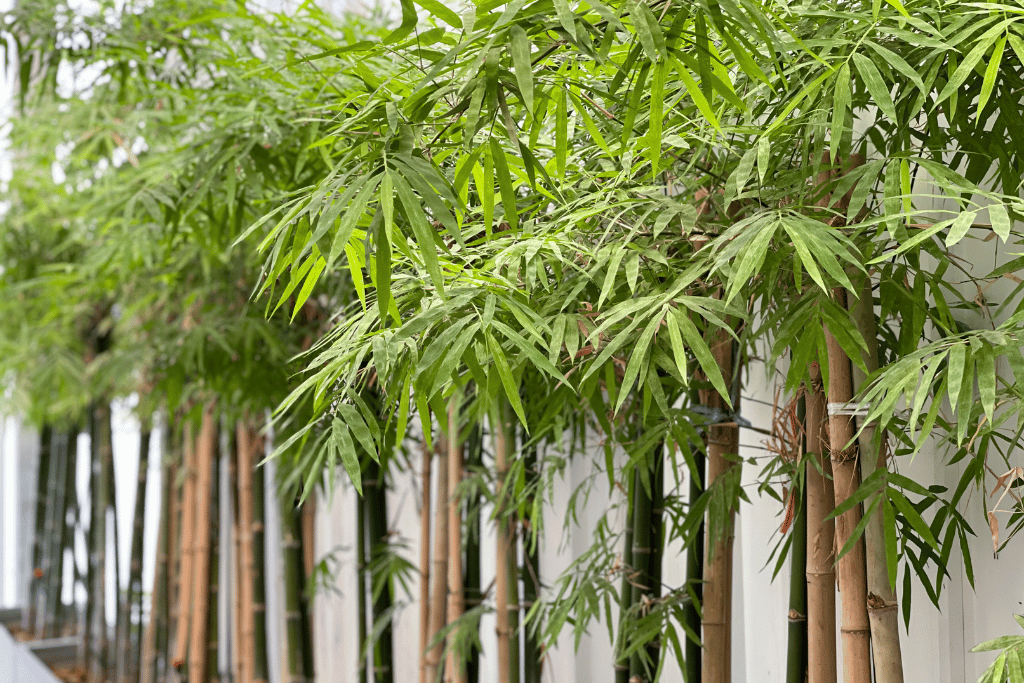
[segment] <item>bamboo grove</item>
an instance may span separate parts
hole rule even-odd
[[[996,552],[1024,525],[1020,500],[1024,305],[1020,250],[1024,12],[1007,4],[947,0],[849,2],[521,0],[450,4],[402,0],[393,22],[330,15],[309,2],[284,15],[233,3],[100,4],[87,13],[49,2],[19,2],[5,25],[8,64],[19,74],[18,116],[10,122],[14,172],[4,192],[2,355],[10,406],[42,427],[31,627],[36,633],[79,632],[88,680],[221,680],[218,651],[226,649],[237,681],[268,681],[265,561],[267,504],[280,508],[290,679],[313,679],[310,588],[331,580],[329,564],[312,554],[314,492],[355,488],[361,681],[394,681],[393,619],[417,587],[420,681],[482,682],[480,619],[495,614],[498,683],[539,683],[547,652],[561,635],[609,634],[617,659],[604,681],[657,681],[672,660],[688,681],[731,681],[734,518],[753,494],[778,500],[773,571],[790,586],[788,681],[837,682],[837,633],[846,683],[899,683],[907,674],[898,620],[910,623],[912,585],[938,603],[945,578],[963,572],[974,583],[968,539],[987,527]],[[110,401],[137,393],[143,474],[154,423],[164,436],[156,583],[141,586],[141,523],[121,531],[106,518],[119,487],[111,462]],[[569,462],[592,457],[599,472],[560,514],[569,526],[590,490],[619,501],[600,523],[592,545],[559,577],[547,577],[537,549],[559,537],[542,523]],[[406,557],[389,532],[386,490],[410,468],[420,480],[420,557]],[[117,615],[104,615],[106,533],[132,533],[131,573]],[[767,370],[780,389],[772,425],[755,425],[743,415],[749,373]],[[89,596],[83,614],[60,600],[65,551],[81,536],[91,552],[73,579]],[[978,647],[1001,651],[985,679],[1023,681],[1024,637],[1009,636]],[[964,468],[956,489],[922,485],[899,470],[917,456]],[[91,443],[89,503],[75,499],[73,445],[83,429]],[[739,457],[741,430],[761,430],[774,457],[760,462]],[[495,538],[494,583],[483,581],[482,536]],[[993,246],[993,266],[965,262],[965,247]],[[663,580],[668,562],[686,565],[683,585]],[[230,596],[218,596],[219,571],[232,571]],[[218,601],[231,606],[229,629],[218,623]],[[757,489],[742,486],[743,468],[756,468]],[[987,501],[982,511],[964,506],[974,489]]]

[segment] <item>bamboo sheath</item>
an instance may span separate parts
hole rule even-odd
[[[431,473],[432,453],[424,438],[422,445],[422,460],[421,483],[422,490],[420,546],[420,630],[419,634],[420,672],[420,683],[428,683],[427,670],[427,650],[430,640],[430,559],[431,499],[430,493],[431,485]]]
[[[448,603],[447,622],[452,625],[461,618],[465,610],[465,602],[462,559],[462,518],[458,490],[463,477],[463,447],[459,437],[459,424],[458,399],[454,397],[449,401],[448,412],[448,432],[446,456],[448,460],[448,486],[446,499],[447,519],[449,530],[448,589]],[[445,680],[451,683],[465,683],[465,666],[455,648],[456,639],[454,633],[449,637],[448,646],[447,668]]]
[[[193,598],[188,663],[189,683],[202,683],[206,680],[208,647],[208,617],[210,594],[209,574],[211,565],[212,500],[216,442],[216,423],[211,404],[204,408],[200,432],[196,444],[196,518],[192,584]]]
[[[729,683],[731,679],[731,598],[734,530],[733,526],[734,510],[729,510],[723,529],[716,540],[707,533],[703,577],[703,632],[702,683]],[[706,473],[709,487],[735,464],[730,458],[738,453],[738,427],[730,425],[712,425],[707,429],[708,449]],[[709,344],[714,358],[724,378],[729,382],[733,375],[733,353],[731,337],[723,331],[715,331]],[[701,391],[702,403],[713,411],[730,411],[725,398],[713,389]]]
[[[438,458],[437,477],[437,503],[434,518],[434,542],[431,577],[433,583],[430,596],[430,617],[429,642],[434,644],[426,653],[426,680],[430,683],[436,683],[439,679],[443,642],[435,642],[439,633],[444,629],[446,617],[447,570],[449,535],[449,527],[444,505],[442,501],[446,500],[448,488],[448,477],[447,438],[438,439],[437,449],[442,456]]]
[[[835,499],[833,488],[831,459],[823,457],[827,444],[826,421],[826,400],[823,390],[820,367],[815,363],[810,366],[810,384],[806,396],[806,438],[808,461],[805,470],[805,486],[807,493],[806,573],[807,593],[808,683],[837,683],[836,646],[836,627],[835,572],[833,564],[835,533],[834,520],[824,520],[834,507]]]
[[[842,596],[842,609],[841,634],[843,646],[843,669],[845,683],[871,683],[870,628],[867,612],[867,585],[864,543],[861,537],[838,562],[839,586]],[[829,418],[829,430],[834,482],[835,502],[837,508],[858,489],[860,481],[858,469],[856,444],[851,444],[855,435],[854,421],[851,416],[831,414]],[[851,362],[836,339],[826,328],[826,341],[829,365],[828,401],[833,404],[846,404],[853,396]],[[860,506],[856,505],[836,519],[836,544],[840,549],[844,546],[861,518]],[[845,305],[845,290],[837,289],[833,293],[840,307]]]
[[[874,670],[877,683],[903,683],[903,671],[898,618],[898,600],[890,582],[885,547],[885,537],[882,508],[878,506],[866,524],[864,535],[868,594],[867,607],[870,626]],[[850,308],[856,327],[868,346],[862,355],[869,374],[878,369],[877,325],[873,305],[873,295],[869,278],[863,277],[857,302]],[[875,423],[865,424],[858,438],[861,481],[865,480],[878,468],[887,468],[884,446],[884,434],[879,434]],[[853,365],[853,392],[858,392],[865,384],[866,376],[863,370]]]

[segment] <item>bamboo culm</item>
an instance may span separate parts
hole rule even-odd
[[[617,650],[622,651],[626,646],[625,634],[628,622],[628,616],[632,606],[632,578],[634,563],[633,550],[634,518],[635,510],[633,502],[635,497],[635,479],[630,479],[628,484],[626,500],[627,515],[625,523],[622,559],[622,574],[619,598],[619,631],[617,641]],[[614,667],[616,683],[629,683],[630,668],[628,659],[620,658],[617,653]]]
[[[471,609],[480,605],[483,601],[481,581],[481,554],[480,549],[481,517],[479,511],[481,503],[481,493],[479,488],[474,488],[466,503],[467,514],[465,552],[465,598],[467,606]],[[481,425],[475,422],[469,430],[466,441],[466,468],[473,471],[479,471],[482,466],[483,450]],[[480,649],[475,643],[471,646],[466,667],[466,683],[479,683]]]
[[[824,394],[820,366],[814,362],[809,369],[810,384],[805,391],[806,419],[806,438],[805,487],[807,492],[806,577],[808,600],[807,622],[808,644],[808,683],[837,683],[835,570],[833,560],[834,554],[835,522],[825,519],[835,506],[831,459],[825,456],[828,440],[826,429],[826,398]]]
[[[445,497],[449,530],[448,589],[448,603],[447,620],[448,624],[454,624],[461,618],[465,610],[465,602],[462,549],[463,545],[462,532],[463,528],[462,509],[458,491],[463,478],[463,447],[459,437],[459,425],[458,396],[449,400],[448,413],[448,429],[447,452],[443,457],[448,457],[448,486]],[[465,683],[465,665],[456,646],[457,638],[453,630],[448,641],[448,651],[445,680],[451,683]]]
[[[888,572],[882,509],[878,506],[866,524],[864,535],[867,581],[867,607],[870,626],[873,663],[877,683],[904,683],[898,619],[898,599]],[[872,373],[879,368],[877,329],[870,278],[861,277],[861,286],[858,300],[850,309],[856,326],[867,346],[861,353],[868,373]],[[884,444],[885,434],[879,434],[876,424],[866,424],[857,438],[861,456],[859,460],[861,481],[866,480],[877,468],[887,468]],[[852,369],[854,393],[859,392],[866,382],[866,374],[855,364]]]
[[[419,639],[420,683],[427,683],[427,650],[429,642],[430,616],[430,556],[431,498],[430,494],[432,454],[425,438],[422,443],[421,488],[420,570]]]
[[[842,596],[841,636],[842,640],[844,681],[848,683],[871,683],[872,675],[870,651],[870,626],[867,611],[867,584],[864,543],[861,537],[838,562],[839,586]],[[829,414],[829,431],[836,507],[842,504],[858,489],[860,481],[858,469],[854,426],[852,416]],[[853,398],[851,361],[836,339],[826,328],[826,341],[829,371],[828,401],[832,404],[846,404]],[[836,547],[843,548],[861,518],[860,505],[855,505],[836,519]],[[845,306],[845,290],[837,289],[834,293],[837,305]]]
[[[206,578],[208,586],[207,608],[206,673],[208,683],[219,683],[219,671],[218,654],[220,646],[219,637],[219,574],[221,570],[220,525],[220,456],[216,431],[214,431],[213,454],[211,463],[209,520],[210,536],[209,566]],[[215,417],[210,420],[216,424]]]
[[[520,683],[518,620],[518,589],[517,560],[518,552],[514,514],[508,500],[509,476],[509,464],[515,449],[515,433],[512,426],[511,407],[506,400],[501,400],[498,407],[494,435],[494,444],[498,491],[495,514],[497,521],[496,546],[497,551],[495,587],[496,601],[496,622],[499,683]]]
[[[438,642],[438,634],[444,629],[447,613],[445,599],[447,593],[448,525],[444,503],[448,486],[447,438],[438,438],[436,448],[440,456],[437,465],[436,509],[433,517],[434,523],[432,565],[431,570],[430,617],[429,642],[434,644],[426,653],[426,678],[429,683],[436,683],[439,679],[443,646],[443,642]]]
[[[787,660],[786,683],[805,683],[807,676],[807,595],[806,568],[807,522],[806,487],[801,487],[794,483],[790,496],[799,496],[799,500],[796,504],[795,518],[791,529],[790,562],[790,587],[788,621]],[[800,397],[797,410],[798,419],[802,425],[805,421],[806,398]],[[804,458],[807,450],[805,443],[799,444],[799,457]]]
[[[181,514],[178,537],[178,551],[180,566],[177,592],[176,633],[172,662],[175,669],[182,671],[187,663],[189,648],[189,636],[192,624],[193,589],[196,548],[196,515],[198,487],[197,480],[198,476],[196,448],[196,441],[190,426],[187,422],[185,426],[183,469],[184,478],[180,500]]]
[[[61,592],[63,561],[64,536],[67,499],[66,494],[67,472],[69,464],[68,434],[62,431],[54,431],[48,478],[47,495],[41,568],[39,614],[37,614],[35,632],[37,637],[54,637],[56,628],[56,622]]]
[[[200,433],[196,445],[197,478],[196,483],[196,516],[193,579],[193,596],[188,665],[188,683],[204,683],[208,675],[208,650],[210,598],[211,537],[213,530],[212,512],[213,508],[213,486],[216,458],[217,426],[212,404],[208,404],[203,411]]]
[[[266,604],[265,537],[264,525],[265,515],[265,470],[258,465],[262,459],[264,447],[264,440],[262,436],[257,436],[255,429],[249,428],[248,423],[244,428],[248,436],[246,454],[247,459],[245,471],[251,474],[251,522],[250,529],[251,559],[249,571],[252,586],[251,599],[252,624],[251,651],[251,683],[268,683],[269,673],[267,647]]]
[[[142,600],[142,570],[143,540],[150,440],[151,433],[148,419],[142,425],[140,436],[137,484],[133,520],[128,587],[127,595],[123,606],[125,627],[122,637],[121,667],[126,674],[127,680],[135,683],[139,681],[141,666],[141,636],[143,625]],[[133,638],[133,621],[137,626],[137,630],[140,635]]]
[[[48,424],[44,424],[40,432],[40,448],[38,456],[36,475],[35,519],[34,520],[35,532],[32,545],[31,558],[33,571],[29,583],[28,604],[22,619],[22,629],[35,634],[42,630],[43,617],[45,612],[43,572],[42,568],[46,533],[46,523],[48,514],[51,486],[51,470],[56,470],[51,465],[55,443],[54,429]]]
[[[368,464],[364,491],[367,505],[367,530],[371,563],[377,566],[383,566],[377,559],[390,551],[387,518],[386,491],[384,476],[384,469],[381,464],[371,458]],[[371,611],[374,628],[379,634],[376,640],[373,659],[373,682],[378,683],[391,683],[393,679],[393,631],[391,622],[392,600],[392,582],[389,576],[372,601]],[[373,577],[369,579],[372,586]]]
[[[702,581],[705,545],[703,520],[698,526],[695,534],[688,546],[686,556],[686,573],[687,583],[692,595],[691,600],[683,608],[683,621],[693,633],[700,633],[701,617],[697,607],[703,600],[703,586]],[[700,643],[688,637],[685,644],[685,680],[690,683],[699,683],[702,667],[702,649]],[[687,502],[692,505],[702,494],[706,459],[702,457],[695,458],[696,476],[689,476]]]
[[[282,497],[281,505],[283,561],[284,573],[285,627],[287,642],[287,664],[291,683],[306,683],[312,680],[313,671],[307,653],[309,646],[309,631],[304,602],[304,577],[300,512],[297,508],[297,501]]]
[[[523,605],[524,614],[530,610],[540,594],[540,567],[539,548],[540,540],[536,535],[540,527],[533,518],[536,488],[539,480],[539,467],[536,447],[530,447],[524,452],[525,485],[528,492],[526,503],[527,517],[523,519],[524,534]],[[538,636],[539,632],[539,624],[532,624],[523,631],[523,683],[541,683],[542,671],[542,651]],[[522,443],[527,443],[529,438],[524,428],[522,435]]]

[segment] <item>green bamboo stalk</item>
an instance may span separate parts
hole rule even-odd
[[[253,634],[252,683],[267,683],[269,676],[267,648],[265,546],[264,522],[265,518],[265,471],[257,464],[262,460],[263,450],[263,437],[255,439],[251,447],[250,462],[252,466],[252,521],[251,525],[253,562],[252,571],[253,595]]]
[[[367,663],[367,621],[369,617],[367,609],[367,569],[368,565],[367,560],[367,503],[365,495],[357,495],[356,499],[357,545],[357,580],[358,584],[357,597],[358,625],[357,636],[359,645],[358,676],[359,683],[369,683]]]
[[[388,551],[388,539],[386,493],[383,469],[379,463],[371,458],[366,469],[366,478],[364,482],[364,493],[367,504],[367,529],[371,562]],[[374,648],[372,680],[376,683],[391,683],[393,679],[393,632],[390,614],[392,606],[392,582],[389,577],[382,588],[372,602],[372,622],[376,628],[382,619],[387,619],[387,623],[380,630]],[[445,523],[443,519],[438,523]]]
[[[479,606],[483,600],[481,580],[481,522],[480,518],[481,494],[478,488],[474,488],[466,503],[465,584],[465,599],[467,607],[471,609]],[[467,472],[479,471],[482,466],[482,430],[480,424],[476,423],[469,429],[465,445]],[[466,666],[466,683],[480,683],[480,649],[474,644],[468,655]]]
[[[281,501],[282,537],[284,579],[285,621],[287,644],[287,664],[291,683],[306,683],[312,680],[312,671],[307,668],[308,628],[302,603],[304,590],[300,516],[296,507],[296,501],[283,497]]]
[[[650,578],[648,596],[653,601],[661,597],[664,547],[663,515],[664,497],[664,442],[659,442],[655,447],[651,472],[652,483],[651,510],[651,529],[650,556],[648,574]],[[647,657],[651,664],[651,672],[658,669],[661,653],[661,641],[656,638],[646,646]]]
[[[77,506],[77,493],[75,488],[77,467],[77,445],[78,425],[73,425],[66,434],[64,445],[65,455],[65,475],[62,484],[61,506],[56,517],[58,538],[57,545],[58,556],[54,569],[54,577],[51,585],[53,610],[53,622],[47,625],[47,637],[56,637],[62,634],[66,626],[66,608],[62,598],[63,579],[68,556],[77,570],[73,552],[74,548],[77,513],[69,516],[69,512],[74,512]],[[74,603],[75,586],[72,582],[72,605]]]
[[[633,545],[632,550],[633,579],[630,588],[630,609],[641,611],[651,593],[651,560],[653,540],[652,527],[653,522],[652,509],[653,478],[650,465],[646,463],[636,465],[634,472],[632,516],[633,528],[632,541]],[[649,680],[644,662],[639,649],[629,657],[629,671],[631,683],[642,683]]]
[[[515,514],[509,501],[509,463],[515,451],[515,436],[511,407],[507,400],[501,400],[497,408],[494,433],[494,445],[497,476],[498,495],[495,514],[497,521],[496,595],[499,683],[520,683],[520,656],[521,652],[519,629],[518,554]]]
[[[43,560],[50,485],[52,453],[54,449],[54,433],[50,424],[43,424],[40,435],[40,448],[38,457],[35,516],[35,533],[32,546],[31,557],[33,574],[30,579],[28,604],[22,619],[22,628],[26,631],[34,633],[41,631],[43,616],[40,610],[43,602]]]
[[[124,603],[124,613],[125,631],[122,643],[122,666],[127,675],[127,680],[135,683],[139,682],[141,667],[141,637],[132,638],[132,631],[137,630],[141,635],[143,622],[142,597],[142,565],[146,494],[149,460],[149,446],[151,430],[148,418],[144,418],[140,432],[138,477],[133,519],[128,590],[127,598]],[[137,629],[133,629],[133,622],[137,625]]]
[[[683,609],[683,621],[693,634],[700,634],[701,618],[697,605],[701,603],[703,596],[702,574],[703,570],[705,541],[704,534],[704,525],[703,521],[698,525],[697,530],[686,551],[686,574],[688,586],[696,600],[685,605]],[[687,683],[699,683],[701,678],[702,664],[702,649],[700,643],[688,637],[685,644],[684,679]],[[688,504],[692,505],[702,495],[705,472],[705,457],[695,457],[696,475],[690,477],[688,489]]]
[[[536,445],[525,450],[524,460],[526,487],[529,492],[525,507],[527,514],[523,524],[530,532],[524,539],[523,602],[524,615],[535,603],[540,592],[540,574],[539,547],[540,539],[535,536],[540,526],[531,518],[534,508],[536,487],[539,479],[539,473]],[[542,674],[542,654],[538,638],[539,624],[531,624],[523,633],[524,660],[523,665],[523,683],[540,683]],[[530,438],[523,428],[522,440],[525,444]]]
[[[622,559],[622,575],[619,599],[619,607],[620,611],[617,650],[621,652],[625,646],[625,631],[629,613],[632,605],[632,591],[631,576],[634,564],[633,550],[634,518],[635,509],[634,505],[635,493],[635,479],[631,479],[628,485],[626,503],[627,515],[625,526]],[[629,683],[630,671],[628,659],[621,658],[617,655],[614,667],[616,683]]]
[[[53,431],[47,491],[47,496],[40,583],[39,592],[41,596],[39,603],[41,612],[36,619],[36,637],[46,637],[54,628],[58,603],[60,599],[60,583],[62,576],[59,571],[63,554],[62,533],[66,500],[65,492],[66,472],[68,464],[67,435],[62,431]]]
[[[806,489],[794,483],[794,490],[790,495],[800,495],[791,533],[790,580],[790,591],[788,621],[787,683],[805,683],[808,668],[807,593],[806,568],[807,523]],[[799,400],[797,410],[800,423],[804,423],[806,411],[806,400],[802,396]],[[801,459],[806,453],[806,443],[801,442]]]
[[[125,670],[121,668],[122,660],[120,655],[122,651],[122,643],[128,639],[128,626],[125,621],[127,596],[121,588],[119,525],[117,513],[117,488],[116,471],[113,461],[112,434],[111,436],[111,447],[105,451],[105,457],[109,458],[108,469],[110,476],[110,484],[108,504],[109,515],[112,519],[113,551],[112,561],[114,572],[115,614],[115,630],[113,642],[109,643],[105,655],[105,667],[111,679],[120,683],[124,680]]]
[[[105,604],[106,575],[107,513],[110,500],[112,454],[110,408],[106,399],[99,399],[92,408],[91,441],[92,466],[95,484],[91,502],[90,544],[89,589],[88,626],[90,636],[88,642],[88,683],[104,683],[107,679],[107,663],[108,641]]]
[[[169,570],[171,534],[170,524],[171,506],[170,501],[173,494],[173,485],[171,463],[172,451],[170,416],[164,418],[161,431],[162,441],[161,487],[160,492],[160,514],[155,562],[154,581],[152,588],[150,618],[147,628],[147,647],[143,673],[143,683],[158,683],[166,678],[165,664],[169,599]]]

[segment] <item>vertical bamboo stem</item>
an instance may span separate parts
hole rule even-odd
[[[664,490],[664,442],[659,442],[655,447],[651,472],[651,525],[650,554],[648,574],[649,578],[647,594],[652,603],[661,597],[662,579],[662,566],[664,550],[664,526],[663,522]],[[658,671],[661,654],[661,644],[657,635],[646,647],[647,656],[651,664],[651,672]],[[650,676],[646,676],[647,680],[652,680]]]
[[[244,683],[244,661],[246,657],[243,651],[243,641],[242,630],[246,621],[246,614],[243,608],[245,585],[243,534],[244,519],[241,511],[238,446],[237,429],[229,433],[229,444],[226,456],[228,460],[228,488],[231,497],[233,514],[231,534],[233,552],[231,591],[232,603],[230,633],[231,631],[231,673],[234,683]]]
[[[443,501],[447,499],[448,477],[447,438],[439,438],[437,448],[442,457],[438,457],[437,478],[437,503],[434,518],[434,539],[432,577],[433,584],[431,594],[429,642],[434,643],[427,653],[426,660],[426,676],[428,683],[436,683],[439,678],[444,643],[438,642],[438,635],[444,628],[446,619],[447,569],[449,537],[448,539],[449,526]],[[423,428],[430,429],[429,422]]]
[[[196,540],[196,519],[198,491],[197,445],[190,426],[186,422],[184,442],[184,479],[181,498],[181,522],[179,532],[179,550],[180,564],[178,588],[176,641],[172,662],[175,669],[182,670],[188,660],[189,647],[189,635],[192,629],[193,579],[195,572]]]
[[[627,515],[625,524],[622,560],[622,573],[619,597],[619,630],[616,649],[620,652],[626,648],[626,632],[628,621],[628,614],[632,607],[632,576],[634,572],[633,535],[635,531],[634,522],[635,509],[634,502],[636,493],[635,478],[631,478],[627,485],[626,505]],[[628,658],[620,657],[617,651],[614,666],[616,683],[629,683],[630,669]]]
[[[447,620],[449,624],[453,624],[461,618],[465,610],[465,603],[462,558],[462,517],[458,489],[463,477],[463,451],[459,436],[459,422],[458,399],[454,397],[449,401],[448,412],[448,447],[445,455],[448,459],[448,486],[446,502],[449,531],[448,590],[448,609]],[[465,665],[455,647],[456,639],[453,633],[449,638],[446,680],[452,683],[465,683]]]
[[[800,490],[800,499],[796,506],[796,514],[792,529],[790,557],[790,590],[788,620],[787,683],[804,683],[807,679],[807,583],[806,579],[807,521],[806,486],[798,489],[794,483],[794,490],[790,495],[797,495],[796,491]],[[806,398],[800,397],[798,404],[798,420],[804,424],[806,417]],[[807,450],[805,442],[800,444],[800,456],[804,458]]]
[[[650,468],[645,461],[634,468],[633,499],[633,527],[632,542],[633,578],[631,582],[631,594],[630,603],[633,608],[640,610],[651,592],[651,575],[650,571],[652,548],[652,492],[650,488],[653,483]],[[629,657],[630,681],[634,683],[644,683],[649,680],[639,649]],[[642,468],[647,470],[646,482]]]
[[[420,625],[419,639],[420,683],[428,683],[427,668],[427,650],[430,639],[430,569],[431,487],[431,469],[432,453],[424,438],[422,445],[421,488],[420,570],[420,603],[419,607]],[[429,425],[424,425],[423,429],[429,429]]]
[[[481,492],[475,487],[466,503],[467,525],[465,559],[465,592],[467,605],[474,607],[479,606],[483,601],[481,582],[481,555],[480,551],[481,517],[480,512]],[[481,424],[477,422],[470,428],[466,441],[466,467],[478,470],[482,467],[483,451]],[[466,676],[467,683],[479,683],[480,648],[473,643],[467,663]]]
[[[703,586],[702,582],[705,544],[704,533],[705,524],[701,522],[694,537],[689,543],[686,556],[686,575],[689,588],[695,598],[683,607],[684,622],[693,633],[700,633],[701,616],[696,606],[703,601]],[[685,680],[689,683],[699,683],[702,669],[702,649],[700,644],[687,637],[685,645]],[[687,504],[693,505],[702,494],[706,459],[698,456],[695,460],[696,476],[689,476]]]
[[[43,577],[44,539],[46,535],[46,525],[50,487],[51,465],[55,443],[54,431],[49,424],[43,424],[40,435],[40,447],[36,473],[37,477],[35,515],[35,532],[32,544],[31,557],[33,572],[29,583],[28,602],[22,621],[23,630],[33,633],[41,632],[45,608],[43,604]]]
[[[167,608],[169,601],[171,526],[173,488],[171,459],[172,455],[170,432],[171,428],[171,418],[167,413],[161,426],[162,445],[161,452],[162,461],[161,468],[160,514],[153,583],[151,593],[150,619],[146,629],[145,653],[143,659],[142,680],[146,683],[157,683],[165,678],[164,663],[167,622]]]
[[[702,683],[729,683],[731,679],[731,641],[732,575],[734,529],[733,522],[735,511],[730,509],[716,539],[709,533],[705,535],[707,545],[704,559],[703,616],[702,622],[704,651],[702,659]],[[738,427],[729,425],[710,425],[707,431],[708,437],[707,478],[710,486],[720,477],[725,476],[734,465],[732,458],[738,454]],[[721,373],[728,383],[733,378],[734,368],[732,340],[723,330],[712,333],[709,345]],[[702,403],[715,414],[730,410],[727,400],[712,388],[701,392]],[[738,403],[738,395],[732,398]]]
[[[833,683],[837,682],[835,571],[833,562],[835,535],[835,521],[825,519],[834,507],[835,499],[833,485],[831,459],[823,456],[829,439],[826,430],[826,403],[819,364],[815,363],[810,366],[810,383],[806,397],[806,437],[808,460],[805,470],[805,485],[807,490],[806,577],[808,589],[808,683]]]
[[[844,682],[849,683],[871,683],[870,628],[867,612],[867,585],[864,543],[860,538],[838,562],[840,590],[842,594],[842,635]],[[839,506],[856,491],[859,485],[856,444],[851,444],[855,435],[853,420],[850,416],[830,414],[829,419],[830,442],[834,481],[835,505]],[[853,394],[850,360],[836,339],[826,328],[826,342],[829,366],[828,401],[835,406],[850,402]],[[836,519],[836,545],[843,548],[861,518],[860,506],[856,505]],[[833,292],[839,306],[845,306],[845,290],[838,289]]]
[[[524,538],[523,606],[524,614],[534,605],[540,593],[540,569],[539,548],[540,540],[537,535],[540,528],[533,516],[535,493],[539,480],[538,449],[534,446],[527,449],[524,454],[525,479],[528,495],[525,507],[529,516],[523,520],[524,528],[532,532]],[[538,637],[539,625],[534,624],[524,632],[523,683],[541,683],[542,671],[542,652]],[[529,440],[524,428],[522,437],[524,443]]]
[[[94,494],[90,503],[92,518],[90,529],[92,539],[91,548],[90,583],[91,619],[88,624],[91,631],[88,683],[102,683],[107,680],[107,667],[108,635],[106,619],[106,580],[107,512],[110,499],[110,467],[112,460],[110,409],[109,403],[103,398],[93,405],[92,446],[93,468],[96,479]]]
[[[193,596],[188,665],[189,683],[203,683],[207,677],[208,634],[208,612],[210,608],[209,576],[211,563],[211,534],[213,527],[211,517],[217,428],[212,404],[208,404],[203,411],[200,433],[196,445],[196,516],[193,579]]]
[[[63,581],[66,559],[70,556],[74,565],[75,520],[68,515],[76,506],[77,443],[78,425],[73,425],[64,436],[64,478],[61,486],[60,507],[56,516],[56,546],[58,555],[55,560],[54,575],[50,589],[53,597],[47,601],[54,605],[52,622],[46,625],[46,634],[49,638],[62,635],[66,626],[65,606],[62,597]],[[72,604],[74,604],[74,585],[72,585]]]
[[[499,683],[519,683],[519,665],[520,651],[518,633],[518,609],[517,545],[513,514],[508,498],[509,478],[509,463],[515,447],[510,404],[505,400],[501,400],[497,409],[497,417],[494,433],[494,445],[498,485],[500,489],[496,504],[497,531],[496,536],[497,551],[495,584]]]
[[[358,584],[357,597],[358,624],[357,637],[359,648],[358,679],[359,683],[369,683],[367,661],[372,654],[368,652],[367,631],[367,622],[369,618],[367,603],[368,586],[367,519],[367,501],[365,495],[359,495],[356,500],[357,544],[357,580]]]
[[[303,558],[301,538],[301,514],[294,501],[282,496],[281,505],[283,562],[284,570],[285,620],[287,643],[288,670],[291,683],[305,683],[312,680],[312,671],[307,668],[308,627],[303,606],[304,583]]]
[[[150,438],[151,434],[149,419],[144,417],[140,433],[139,456],[139,463],[130,555],[130,564],[128,590],[125,602],[124,629],[122,637],[122,666],[127,675],[127,680],[138,683],[141,669],[141,637],[132,638],[132,626],[133,618],[137,626],[138,634],[142,633],[143,625],[142,602],[142,573],[143,541]]]
[[[904,679],[898,620],[898,601],[888,573],[882,510],[879,506],[866,524],[864,535],[868,594],[867,603],[875,675],[877,683],[902,683]],[[851,308],[852,317],[867,347],[862,356],[868,372],[873,372],[879,368],[877,326],[874,310],[871,282],[867,276],[862,278],[859,298]],[[878,434],[877,424],[869,423],[864,426],[858,438],[858,446],[863,457],[859,458],[861,481],[866,480],[877,468],[887,468],[884,444],[885,434]],[[858,393],[867,380],[864,371],[853,365],[853,390]]]
[[[220,633],[219,612],[221,557],[220,530],[220,459],[216,427],[218,420],[211,416],[211,420],[214,424],[213,441],[210,447],[212,454],[211,462],[209,522],[210,536],[209,565],[206,577],[208,588],[207,608],[206,667],[206,680],[210,683],[218,683],[220,675],[219,664]]]
[[[380,566],[379,558],[389,552],[385,479],[383,465],[370,458],[366,469],[367,477],[364,483],[364,487],[367,509],[367,526],[371,563],[376,566]],[[391,581],[388,577],[372,602],[372,622],[378,634],[373,654],[373,680],[377,683],[391,683],[393,679],[393,635],[391,610],[392,606]],[[374,579],[370,575],[371,585]]]
[[[265,507],[265,470],[258,464],[263,460],[264,438],[261,434],[257,437],[254,430],[247,425],[243,428],[248,435],[245,466],[242,471],[248,473],[247,478],[251,479],[251,494],[249,498],[251,529],[249,543],[251,547],[249,566],[247,572],[250,576],[251,592],[252,634],[249,640],[252,654],[250,674],[252,683],[267,683],[269,679],[267,645],[266,608],[266,581],[264,513]],[[247,482],[243,482],[242,492],[245,494]]]
[[[67,499],[66,494],[66,474],[69,463],[66,432],[54,432],[47,495],[41,573],[41,614],[37,616],[36,637],[52,637],[54,633],[59,604],[61,600],[63,545]]]

